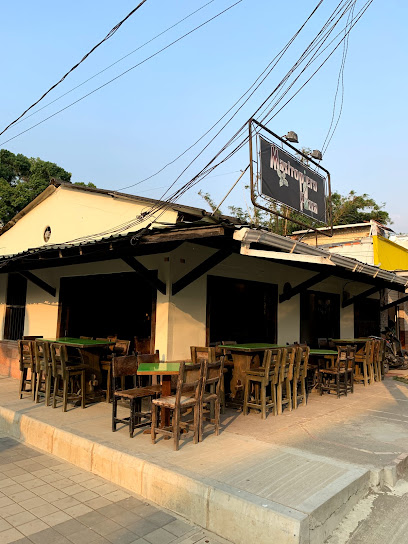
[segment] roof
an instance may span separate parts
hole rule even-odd
[[[391,232],[395,232],[391,228],[387,227],[380,223],[374,220],[360,223],[353,223],[341,225],[337,225],[333,226],[333,230],[350,229],[354,228],[367,227],[371,228],[372,223],[377,224],[381,228]],[[326,226],[328,227],[323,227],[313,228],[313,232],[309,229],[294,231],[292,233],[293,235],[306,234],[310,234],[315,235],[315,231],[324,231],[331,230],[331,226]]]
[[[0,229],[0,236],[15,225],[19,220],[30,212],[34,208],[54,193],[58,187],[64,187],[72,190],[107,196],[114,198],[122,199],[154,205],[161,204],[162,201],[146,197],[128,194],[115,191],[90,187],[52,180],[49,186],[32,201],[22,210]],[[194,207],[175,203],[173,203],[168,206],[182,215],[200,218],[211,215],[211,213],[201,208]],[[219,217],[232,223],[241,224],[243,222],[236,218],[219,214]]]

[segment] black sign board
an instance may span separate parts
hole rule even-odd
[[[282,149],[260,137],[261,157],[261,193],[320,222],[326,223],[326,208],[325,179],[319,174]]]

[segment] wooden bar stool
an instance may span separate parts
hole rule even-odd
[[[24,392],[31,392],[32,399],[34,400],[35,396],[35,383],[36,379],[35,368],[35,361],[34,357],[33,344],[32,340],[19,340],[18,343],[19,360],[21,376],[20,378],[19,397],[22,400]],[[27,385],[30,385],[30,390],[26,389]],[[28,371],[30,371],[30,376],[28,379]]]
[[[246,371],[244,395],[243,415],[247,415],[249,407],[260,410],[262,419],[265,419],[268,410],[273,409],[274,415],[277,415],[276,387],[279,377],[281,365],[285,350],[280,348],[265,350],[262,366],[255,369],[249,369]],[[267,389],[270,384],[270,396],[267,396]],[[254,391],[252,398],[252,387]]]
[[[224,375],[224,356],[221,356],[218,361],[210,362],[206,361],[204,367],[202,387],[200,398],[200,418],[199,441],[202,441],[203,437],[203,424],[204,420],[208,421],[215,426],[215,436],[219,435],[220,418],[222,395],[222,387]],[[208,417],[204,415],[204,408],[208,405],[210,408],[210,413]]]
[[[44,396],[46,406],[49,406],[50,402],[52,371],[52,363],[50,354],[49,343],[37,339],[33,344],[37,378],[37,382],[35,394],[35,402],[38,404],[40,396]]]
[[[287,406],[289,411],[292,411],[292,386],[294,362],[296,353],[296,347],[290,347],[284,348],[277,386],[277,412],[279,416],[283,411],[283,406]]]
[[[296,346],[296,351],[294,367],[294,373],[292,385],[292,390],[293,408],[297,409],[300,401],[303,405],[307,405],[307,391],[306,384],[310,351],[310,347],[303,345]],[[299,391],[299,386],[300,388],[300,394]]]

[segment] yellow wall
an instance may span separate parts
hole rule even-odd
[[[405,248],[381,236],[373,236],[374,260],[374,264],[379,265],[381,269],[393,271],[396,270],[408,270],[408,249]]]
[[[64,186],[60,186],[55,192],[18,221],[13,227],[0,236],[0,255],[17,253],[27,249],[67,242],[85,235],[100,233],[121,224],[134,219],[142,212],[150,208],[143,203],[123,198],[114,198],[108,195],[81,191]],[[177,212],[168,209],[160,218],[160,222],[175,223],[177,216]],[[44,230],[47,226],[51,227],[52,235],[47,245],[44,241],[43,236]],[[153,221],[151,217],[148,220],[127,230],[135,231],[146,226]]]

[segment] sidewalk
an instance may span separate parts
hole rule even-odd
[[[223,418],[223,431],[219,437],[208,434],[200,445],[193,445],[190,437],[183,438],[180,452],[173,452],[171,441],[158,440],[156,445],[151,444],[150,437],[140,433],[130,440],[126,428],[112,434],[110,426],[111,407],[105,404],[91,405],[84,410],[73,408],[66,413],[32,403],[30,399],[18,400],[16,380],[5,378],[0,380],[0,426],[13,436],[101,476],[183,516],[195,523],[237,543],[276,541],[280,543],[322,543],[343,518],[367,492],[370,486],[396,482],[398,465],[402,471],[408,449],[408,385],[389,379],[369,387],[357,386],[354,395],[343,397],[310,395],[308,405],[278,417],[269,416],[264,422],[257,413],[244,417],[239,412],[227,411]]]
[[[148,503],[142,498],[128,492],[86,471],[77,468],[66,462],[23,445],[11,438],[0,435],[0,544],[184,544],[203,543],[218,544],[227,543],[171,514]]]

